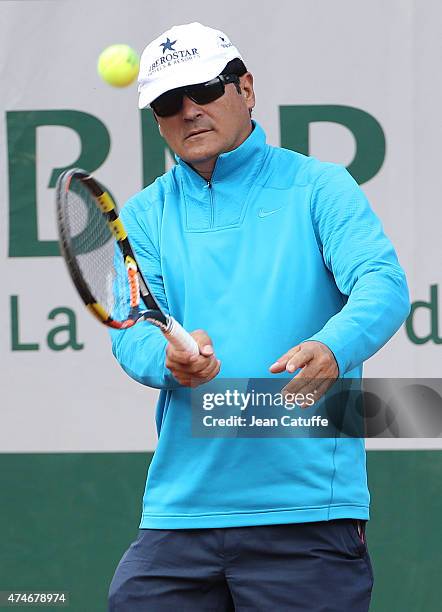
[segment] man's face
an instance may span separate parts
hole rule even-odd
[[[224,95],[214,101],[204,105],[199,105],[184,95],[182,109],[176,114],[169,117],[156,117],[162,134],[170,147],[177,155],[190,164],[198,171],[212,172],[218,154],[236,149],[249,135],[251,130],[250,110],[254,107],[255,99],[253,88],[253,77],[249,72],[240,77],[241,95],[234,84],[226,84]]]

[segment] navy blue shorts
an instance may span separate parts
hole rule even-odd
[[[124,555],[117,568],[109,591],[109,612],[225,612],[229,611],[280,612],[366,612],[369,608],[373,579],[371,564],[365,540],[365,523],[351,519],[342,519],[333,521],[249,527],[181,530],[159,530],[143,529]]]

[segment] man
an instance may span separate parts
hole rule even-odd
[[[361,190],[344,168],[266,144],[263,129],[250,119],[255,100],[252,75],[245,68],[240,55],[225,34],[195,23],[171,28],[146,47],[142,57],[139,81],[140,109],[150,105],[164,139],[177,156],[177,165],[128,202],[121,213],[141,266],[161,304],[190,331],[200,347],[197,357],[172,348],[157,329],[146,324],[113,334],[113,352],[127,373],[141,383],[161,389],[156,418],[159,440],[148,474],[139,535],[120,561],[110,588],[110,611],[217,610],[316,610],[361,612],[368,609],[373,579],[363,528],[369,516],[364,441],[356,438],[208,438],[192,437],[190,388],[223,378],[263,378],[283,373],[291,379],[285,390],[295,389],[303,382],[361,376],[361,363],[380,349],[404,321],[409,309],[407,285],[393,248]]]

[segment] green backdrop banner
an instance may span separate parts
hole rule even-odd
[[[0,516],[2,531],[0,550],[0,590],[64,590],[70,593],[69,612],[105,612],[108,586],[117,563],[137,532],[144,481],[150,456],[142,453],[98,454],[0,454],[0,482],[2,493]],[[368,525],[367,536],[376,578],[371,612],[435,612],[441,608],[440,569],[442,565],[439,524],[442,513],[442,496],[440,492],[440,476],[442,469],[442,453],[435,451],[377,451],[368,453],[369,482],[372,495],[372,518]]]

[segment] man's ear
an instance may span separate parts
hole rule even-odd
[[[160,135],[163,137],[163,135],[160,124],[159,125],[158,119],[154,111],[153,110],[153,115],[155,119],[155,120],[157,123]]]
[[[255,104],[255,97],[253,85],[253,77],[251,73],[247,72],[240,78],[241,90],[242,88],[242,94],[246,101],[248,107],[250,112],[254,108]]]

